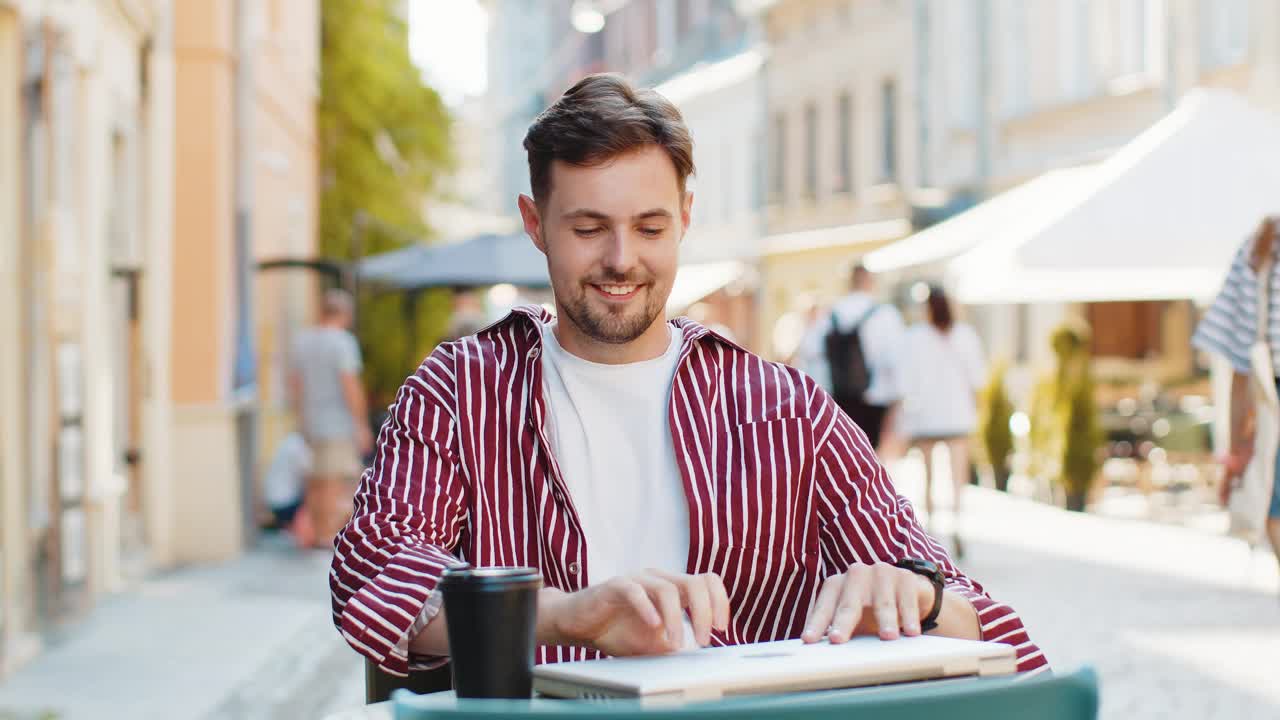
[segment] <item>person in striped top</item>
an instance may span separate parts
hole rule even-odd
[[[518,198],[526,232],[547,258],[557,314],[525,306],[477,334],[441,345],[405,380],[380,432],[373,464],[362,476],[351,521],[337,536],[330,577],[334,623],[353,647],[393,675],[447,663],[449,646],[437,583],[446,568],[465,562],[476,566],[525,565],[540,568],[546,583],[538,598],[538,663],[794,638],[841,643],[858,634],[875,634],[887,641],[924,632],[1015,645],[1022,672],[1048,668],[1017,614],[960,571],[937,542],[922,530],[910,503],[898,495],[864,434],[813,380],[791,367],[766,361],[693,321],[663,317],[693,201],[685,182],[694,170],[691,138],[676,107],[616,75],[593,75],[579,82],[534,121],[525,139],[533,195]]]
[[[1257,331],[1259,273],[1265,265],[1271,269],[1265,281],[1270,284],[1269,314],[1266,340],[1274,362],[1280,356],[1280,264],[1277,257],[1280,218],[1269,216],[1263,219],[1256,232],[1241,245],[1234,258],[1219,294],[1198,325],[1192,339],[1193,345],[1199,349],[1221,355],[1229,361],[1234,369],[1230,395],[1230,429],[1231,447],[1225,463],[1226,470],[1220,498],[1224,506],[1253,456],[1254,440],[1250,419],[1253,412],[1253,397],[1250,391],[1251,360],[1250,353]],[[1267,513],[1266,533],[1280,562],[1280,471],[1278,469]]]

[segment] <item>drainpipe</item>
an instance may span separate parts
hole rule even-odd
[[[256,541],[255,503],[257,459],[258,396],[252,284],[254,275],[251,227],[254,192],[254,63],[258,30],[256,0],[235,0],[236,57],[234,118],[235,128],[234,142],[235,162],[234,268],[235,286],[233,389],[238,460],[242,537],[245,548]]]

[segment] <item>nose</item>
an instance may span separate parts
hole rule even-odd
[[[636,241],[629,230],[622,230],[612,234],[608,242],[603,263],[605,270],[618,275],[626,275],[633,269],[637,261],[636,246]]]

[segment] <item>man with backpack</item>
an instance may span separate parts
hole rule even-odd
[[[859,262],[851,272],[851,292],[837,301],[819,327],[824,339],[822,359],[811,372],[822,383],[844,411],[867,435],[872,444],[877,447],[881,444],[884,428],[890,424],[887,420],[900,396],[895,370],[905,329],[900,313],[892,304],[876,302],[874,276]]]

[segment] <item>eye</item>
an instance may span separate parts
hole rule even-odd
[[[648,237],[659,237],[665,230],[665,228],[657,227],[640,227],[640,233]]]
[[[573,230],[576,235],[583,238],[589,238],[594,237],[604,230],[599,225],[594,227],[578,227]]]

